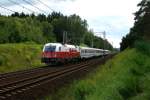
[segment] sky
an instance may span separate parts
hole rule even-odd
[[[113,46],[114,47],[119,48],[122,37],[129,33],[130,28],[133,26],[134,22],[134,17],[133,13],[135,13],[138,9],[137,4],[142,0],[40,0],[44,3],[50,7],[50,8],[47,7],[41,3],[37,0],[26,0],[42,10],[44,10],[45,13],[50,13],[53,11],[52,10],[63,13],[65,15],[70,15],[75,14],[79,15],[82,19],[86,19],[88,23],[89,27],[88,25],[89,30],[93,30],[95,33],[95,35],[103,37],[102,32],[106,31],[106,38]],[[0,6],[4,6],[6,8],[10,9],[14,11],[29,13],[31,13],[31,12],[21,7],[22,6],[23,6],[32,10],[37,14],[42,12],[33,7],[22,0],[0,0]],[[9,15],[13,12],[3,9],[4,8],[0,8],[0,13],[5,15]],[[20,4],[21,6],[16,5],[9,1],[14,1]]]

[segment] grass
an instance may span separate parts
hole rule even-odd
[[[137,42],[134,49],[128,49],[114,57],[113,59],[109,61],[104,65],[97,69],[96,72],[91,74],[86,78],[84,80],[76,81],[68,87],[61,89],[55,94],[49,96],[44,99],[49,100],[150,100],[150,86],[149,88],[150,80],[150,48],[149,43],[141,42]],[[145,50],[144,52],[142,51]]]
[[[10,72],[15,71],[27,69],[39,67],[43,65],[40,60],[41,56],[42,49],[42,45],[38,45],[33,43],[22,43],[18,44],[0,44],[0,73]]]

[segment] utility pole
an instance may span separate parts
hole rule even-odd
[[[93,36],[92,37],[92,49],[94,44]]]
[[[63,33],[63,44],[67,43],[67,32],[65,30]]]
[[[63,44],[65,44],[65,32],[63,32]]]
[[[65,37],[66,35],[66,39],[65,43],[67,44],[68,40],[67,39],[67,32],[64,33],[66,33]]]

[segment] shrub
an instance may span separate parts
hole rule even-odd
[[[146,55],[150,55],[150,43],[149,45],[150,42],[142,41],[143,40],[139,41],[136,41],[134,45],[136,49]]]
[[[9,72],[20,70],[24,70],[26,69],[38,67],[43,66],[43,65],[40,60],[41,54],[42,48],[41,50],[41,45],[33,44],[26,44],[20,43],[22,44],[0,44],[0,52],[2,53],[0,53],[0,73]],[[5,66],[3,67],[1,67],[1,66]]]

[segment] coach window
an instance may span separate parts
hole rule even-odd
[[[84,53],[84,50],[81,50],[81,53]]]
[[[83,53],[85,53],[85,50],[83,50]]]

